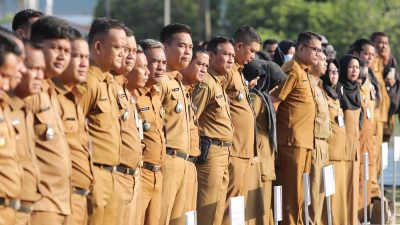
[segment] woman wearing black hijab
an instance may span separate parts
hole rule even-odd
[[[339,97],[336,92],[336,88],[339,78],[339,62],[336,59],[328,61],[326,73],[320,78],[323,82],[323,87],[327,95],[330,116],[331,136],[327,139],[329,158],[329,164],[334,164],[335,174],[342,174],[339,176],[335,176],[335,194],[331,196],[331,202],[332,224],[337,225],[347,224],[348,212],[346,198],[346,176],[342,175],[346,172],[345,162],[346,132],[344,125],[343,109],[340,106]],[[323,210],[323,224],[327,224],[327,219],[326,210]]]
[[[344,55],[339,61],[340,68],[339,81],[336,89],[341,107],[344,112],[344,122],[346,130],[345,166],[345,173],[347,189],[346,194],[349,217],[346,224],[353,225],[358,225],[358,207],[359,185],[360,150],[359,134],[360,126],[361,99],[359,86],[357,82],[360,72],[360,61],[357,56],[349,55]]]

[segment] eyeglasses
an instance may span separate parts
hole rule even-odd
[[[338,75],[338,69],[334,69],[336,70],[329,70],[329,73],[333,75]]]
[[[320,53],[324,50],[321,48],[315,47],[307,45],[303,45],[305,46],[311,49],[311,50],[317,52],[315,53]]]

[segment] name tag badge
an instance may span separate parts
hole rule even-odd
[[[371,119],[372,118],[371,113],[371,111],[369,107],[367,107],[366,110],[366,115],[367,119]]]

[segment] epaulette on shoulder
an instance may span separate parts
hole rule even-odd
[[[82,83],[76,86],[76,92],[82,95],[88,91],[87,84],[85,81],[84,83]]]

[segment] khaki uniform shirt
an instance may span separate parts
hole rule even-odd
[[[0,92],[0,197],[4,197],[14,199],[18,199],[21,193],[22,189],[22,185],[23,171],[20,165],[17,151],[16,142],[16,135],[14,130],[11,124],[10,115],[10,110],[9,105],[10,101],[8,97],[4,92]]]
[[[254,113],[251,107],[248,96],[248,90],[242,72],[243,67],[237,63],[235,63],[231,71],[227,75],[226,84],[226,92],[229,98],[229,102],[231,115],[232,124],[235,129],[233,140],[233,144],[232,151],[229,153],[233,156],[244,158],[253,158],[255,153],[255,120]]]
[[[360,159],[360,143],[359,126],[360,110],[362,109],[352,110],[349,109],[344,111],[344,119],[346,130],[346,136],[347,134],[346,143],[346,152],[345,157],[346,157],[345,161],[356,161]]]
[[[185,85],[185,90],[189,93],[188,100],[190,102],[190,106],[188,110],[189,114],[190,124],[190,136],[191,134],[190,146],[189,155],[194,156],[198,156],[202,153],[200,151],[199,140],[200,142],[199,135],[198,123],[197,118],[195,112],[195,107],[193,103],[192,97],[193,87],[189,85]]]
[[[216,72],[209,68],[202,82],[196,86],[193,92],[193,100],[196,110],[196,115],[198,119],[198,124],[200,135],[206,137],[222,141],[231,142],[233,141],[233,126],[231,120],[229,104],[227,95],[222,87],[222,83],[225,77],[216,73]]]
[[[111,166],[115,166],[120,163],[121,137],[118,106],[116,100],[114,90],[114,80],[112,75],[108,72],[104,73],[97,67],[92,65],[89,68],[85,84],[81,85],[79,88],[82,95],[82,98],[80,102],[84,114],[88,120],[89,134],[92,139],[93,161],[94,163],[103,164]]]
[[[269,136],[268,132],[269,122],[267,119],[268,112],[266,107],[263,103],[259,95],[253,92],[250,92],[250,97],[252,101],[252,105],[255,113],[256,118],[257,136],[256,140],[257,140],[258,155],[260,159],[261,163],[260,170],[261,168],[261,180],[266,181],[275,180],[276,176],[275,175],[275,153],[269,142]]]
[[[300,148],[314,149],[314,129],[316,110],[314,99],[312,93],[310,81],[308,75],[309,68],[295,55],[292,60],[286,63],[282,66],[283,71],[288,74],[288,78],[284,83],[279,85],[277,90],[271,94],[281,101],[277,113],[277,125],[278,145],[283,146],[290,146]]]
[[[330,117],[330,123],[332,131],[332,134],[327,141],[328,145],[329,156],[329,160],[341,161],[346,159],[345,155],[346,141],[346,130],[344,124],[341,126],[339,124],[339,118],[344,121],[344,115],[342,109],[340,108],[340,104],[339,99],[334,100],[328,96],[328,102]]]
[[[133,95],[136,100],[136,105],[140,115],[140,122],[144,123],[148,123],[150,125],[149,129],[144,131],[143,134],[144,137],[142,141],[144,145],[143,152],[143,161],[157,165],[163,165],[163,158],[166,150],[165,139],[163,128],[163,111],[160,100],[159,96],[160,92],[157,86],[153,86],[151,89],[145,88],[139,88],[134,91]]]
[[[188,110],[190,106],[190,102],[188,101],[188,97],[189,93],[185,89],[181,81],[183,76],[177,71],[170,71],[165,73],[163,80],[159,83],[160,91],[160,98],[165,111],[164,119],[166,130],[166,147],[183,152],[188,153],[190,146],[190,116]]]
[[[35,153],[35,136],[34,129],[33,116],[31,110],[25,104],[23,100],[11,93],[10,96],[10,110],[11,108],[10,118],[16,134],[16,145],[18,153],[20,163],[23,169],[22,190],[20,198],[21,200],[34,202],[40,199],[41,196],[39,192],[38,187],[40,179],[40,173],[37,160]]]
[[[57,95],[51,86],[49,80],[43,80],[42,85],[41,92],[35,95],[26,98],[26,103],[32,110],[34,118],[35,142],[36,146],[35,150],[39,165],[41,176],[39,190],[43,197],[34,206],[35,210],[56,212],[65,215],[71,214],[70,202],[71,192],[71,173],[72,169],[70,151],[65,135],[64,127],[61,119],[59,115],[60,107]]]
[[[309,75],[310,82],[316,105],[316,113],[314,129],[314,137],[320,139],[325,139],[329,138],[331,134],[330,119],[328,104],[324,90],[323,92],[322,82],[319,78],[312,75]]]
[[[115,82],[115,90],[119,111],[119,119],[121,127],[121,136],[122,140],[121,153],[121,158],[120,163],[130,168],[136,168],[139,164],[142,159],[142,150],[140,137],[138,127],[138,114],[136,110],[136,105],[135,100],[128,91],[125,87],[126,80],[123,75],[114,76]]]
[[[71,152],[72,166],[72,185],[79,188],[88,189],[92,186],[94,178],[92,168],[92,159],[90,145],[90,139],[86,122],[81,106],[79,104],[79,99],[74,94],[72,90],[68,87],[59,79],[56,77],[52,79],[52,85],[57,93],[57,97],[60,103],[60,109],[59,114],[64,125],[65,135]]]
[[[386,89],[386,87],[384,79],[384,65],[381,58],[376,56],[373,63],[372,68],[371,68],[379,84],[380,103],[379,103],[378,107],[375,112],[376,116],[376,122],[387,122],[388,120],[388,115],[390,104],[390,99]]]
[[[371,96],[372,92],[371,87],[371,82],[367,76],[365,83],[360,86],[360,93],[362,101],[363,117],[363,122],[362,127],[360,131],[360,149],[361,153],[368,152],[369,158],[374,159],[376,150],[374,140],[374,115],[375,99]],[[369,160],[370,165],[374,160]]]

